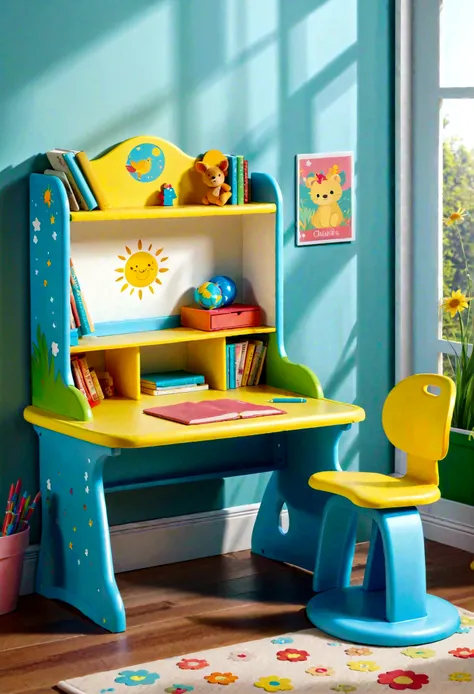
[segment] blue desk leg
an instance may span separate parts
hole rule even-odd
[[[252,552],[274,560],[292,564],[310,571],[314,570],[316,553],[324,508],[331,495],[311,489],[308,484],[309,477],[316,472],[341,470],[338,460],[338,444],[343,431],[349,429],[351,425],[345,425],[290,432],[285,434],[283,469],[273,472],[263,497],[252,535]],[[280,514],[284,503],[288,509],[289,523],[288,533],[284,534],[280,527]]]
[[[126,623],[124,605],[115,581],[106,506],[104,496],[102,471],[104,463],[107,458],[116,454],[114,450],[95,445],[37,427],[40,445],[40,473],[42,500],[42,534],[37,579],[37,592],[49,598],[58,599],[74,606],[93,621],[111,632],[120,632],[125,630]]]

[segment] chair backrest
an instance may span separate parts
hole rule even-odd
[[[455,384],[450,378],[436,374],[417,374],[400,381],[388,395],[383,408],[382,421],[386,436],[395,447],[407,453],[407,475],[425,483],[438,484],[438,469],[437,462],[445,457],[449,447],[449,435],[455,399]],[[432,389],[440,392],[433,393]]]

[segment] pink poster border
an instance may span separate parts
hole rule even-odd
[[[314,245],[341,243],[351,243],[356,239],[355,228],[355,207],[354,184],[354,157],[353,152],[346,151],[341,152],[302,154],[296,154],[296,224],[295,229],[296,245],[300,247]],[[342,187],[343,191],[350,190],[350,210],[351,216],[349,225],[334,228],[326,227],[306,229],[303,233],[300,229],[300,185],[302,181],[301,171],[309,160],[312,165],[307,169],[312,172],[316,167],[325,172],[335,165],[340,167],[343,162],[346,170],[346,179]],[[331,234],[314,238],[314,232],[327,230]]]

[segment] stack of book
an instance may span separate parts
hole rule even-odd
[[[45,169],[44,174],[57,176],[64,183],[71,211],[101,209],[108,209],[110,205],[104,192],[92,170],[89,160],[85,152],[81,151],[62,149],[54,149],[46,153],[51,168]]]
[[[140,383],[142,394],[157,396],[201,391],[209,389],[209,385],[205,383],[205,379],[203,375],[188,372],[184,370],[144,374],[142,373]]]
[[[230,389],[242,387],[258,385],[260,382],[267,350],[267,345],[261,340],[252,340],[234,343],[229,343],[226,345],[227,353],[227,388]]]
[[[73,355],[71,358],[71,369],[75,385],[84,395],[89,403],[90,407],[94,407],[100,404],[101,401],[114,395],[114,390],[113,379],[108,372],[98,372],[93,368],[89,366],[85,355]]]
[[[70,261],[70,326],[71,330],[77,329],[78,336],[90,334],[94,332],[94,325],[88,310],[87,304],[77,276],[77,273],[71,258]]]
[[[227,177],[227,183],[231,186],[232,194],[228,204],[242,205],[250,202],[249,190],[248,161],[241,155],[226,155],[228,160],[229,165]]]

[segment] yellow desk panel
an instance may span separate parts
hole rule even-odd
[[[306,403],[288,403],[274,406],[285,410],[286,414],[202,425],[182,425],[143,414],[144,408],[181,402],[230,398],[240,399],[257,404],[267,404],[273,397],[293,395],[289,392],[266,386],[258,386],[221,392],[212,390],[184,395],[155,396],[144,396],[138,401],[117,398],[104,401],[93,410],[94,419],[89,422],[79,422],[66,418],[59,418],[53,413],[31,406],[25,408],[24,417],[32,424],[92,443],[114,448],[137,448],[247,436],[359,422],[365,418],[364,410],[356,406],[323,399],[308,399]]]
[[[228,205],[221,207],[210,205],[155,206],[130,208],[112,208],[99,210],[70,212],[70,219],[74,222],[86,222],[106,220],[149,219],[190,218],[218,216],[237,216],[259,214],[272,214],[276,212],[276,205],[272,203],[250,203],[243,205]]]
[[[245,335],[263,334],[276,332],[276,327],[260,326],[255,328],[245,328],[229,330],[205,331],[188,328],[177,328],[108,336],[102,337],[87,336],[79,339],[79,345],[71,347],[71,354],[112,349],[149,346],[223,338]]]

